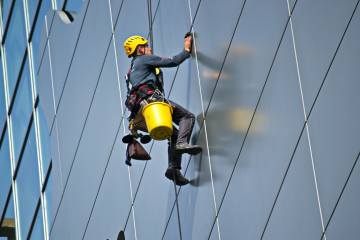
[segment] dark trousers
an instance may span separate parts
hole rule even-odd
[[[195,123],[195,118],[194,114],[190,112],[178,104],[172,101],[169,101],[173,108],[172,119],[174,123],[178,125],[178,129],[173,125],[173,133],[168,144],[168,166],[176,168],[181,170],[181,154],[176,154],[174,150],[176,144],[183,143],[188,143]]]

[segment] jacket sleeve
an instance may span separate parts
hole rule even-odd
[[[186,59],[190,57],[190,53],[184,50],[175,56],[169,58],[165,58],[154,55],[146,56],[145,63],[146,64],[155,67],[175,67],[179,65]]]

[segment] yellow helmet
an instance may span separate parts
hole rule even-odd
[[[143,45],[148,43],[148,39],[147,41],[144,37],[138,35],[134,35],[126,39],[123,45],[124,47],[125,52],[129,58],[135,51],[137,46],[139,45]]]

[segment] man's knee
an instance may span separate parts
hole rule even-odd
[[[193,113],[189,112],[188,112],[186,116],[186,117],[190,119],[195,120],[195,115]]]

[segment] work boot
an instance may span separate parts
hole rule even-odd
[[[176,185],[181,186],[188,184],[190,181],[183,176],[180,170],[172,167],[170,167],[166,170],[165,175],[169,180],[174,181]]]
[[[191,145],[187,143],[178,143],[177,145],[176,143],[175,150],[173,150],[177,153],[181,154],[183,153],[187,153],[191,155],[195,155],[201,152],[202,150],[202,148],[200,146],[196,145]]]

